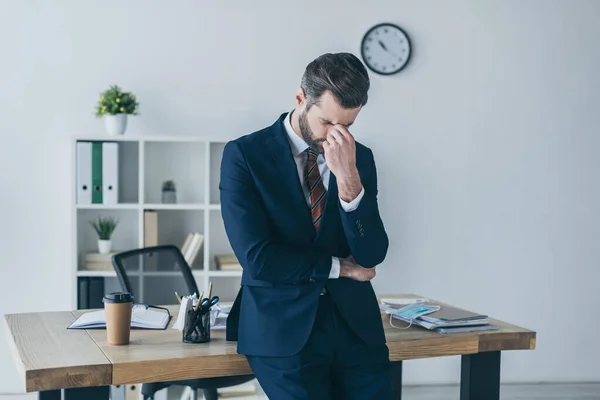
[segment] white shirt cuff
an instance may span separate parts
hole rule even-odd
[[[339,258],[335,257],[332,257],[332,264],[329,276],[329,279],[338,279],[340,274],[340,263]]]
[[[353,200],[350,203],[346,202],[340,198],[340,202],[342,207],[344,211],[349,212],[353,211],[358,207],[361,200],[364,195],[364,186],[361,190],[361,191],[357,197]]]

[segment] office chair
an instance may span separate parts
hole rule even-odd
[[[136,299],[136,295],[126,271],[140,271],[149,269],[164,271],[175,271],[180,270],[184,278],[185,286],[176,290],[183,295],[200,294],[197,285],[190,268],[179,249],[173,245],[160,245],[121,252],[112,256],[111,260],[122,290],[131,293]],[[217,388],[227,387],[239,385],[254,379],[254,375],[236,376],[183,380],[162,382],[144,383],[141,389],[144,400],[152,400],[156,392],[170,386],[186,386],[192,388],[192,400],[198,400],[198,390],[202,390],[206,400],[218,400]],[[174,291],[167,295],[175,298]]]

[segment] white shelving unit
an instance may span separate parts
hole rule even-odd
[[[213,140],[197,137],[140,137],[124,135],[117,137],[110,136],[94,137],[76,137],[73,141],[73,219],[74,239],[73,270],[76,277],[102,277],[105,281],[105,291],[120,290],[114,271],[91,271],[85,269],[85,253],[97,252],[97,236],[89,222],[100,216],[118,217],[119,222],[112,239],[112,252],[144,247],[144,212],[150,209],[158,212],[158,244],[172,244],[181,247],[189,231],[199,231],[204,237],[203,245],[191,268],[199,289],[207,291],[209,282],[213,282],[213,294],[219,295],[222,301],[233,301],[240,285],[241,271],[216,271],[214,260],[215,254],[231,254],[232,250],[226,235],[220,211],[219,182],[220,166],[225,140]],[[118,177],[119,195],[117,204],[77,204],[77,144],[81,142],[118,142]],[[133,284],[140,292],[139,301],[149,303],[176,304],[174,288],[181,287],[182,278],[180,273],[175,271],[140,271],[127,272]],[[164,180],[174,180],[178,196],[176,204],[161,204],[161,187]],[[76,306],[78,287],[75,283],[72,298]]]

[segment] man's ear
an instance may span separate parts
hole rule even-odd
[[[295,98],[296,98],[296,102],[298,107],[302,107],[306,102],[306,97],[303,89],[302,88],[298,88]]]

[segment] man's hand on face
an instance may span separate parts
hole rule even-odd
[[[356,166],[356,147],[353,135],[342,125],[336,125],[330,131],[327,138],[323,143],[324,155],[328,167],[335,176],[337,180],[340,198],[347,202],[351,202],[360,194],[362,187],[358,170]]]
[[[358,281],[370,281],[376,276],[376,272],[375,268],[365,268],[356,263],[352,257],[340,259],[340,277],[344,277],[352,279]]]
[[[335,125],[330,131],[326,139],[323,143],[324,153],[325,159],[329,168],[337,179],[347,179],[358,176],[358,171],[356,167],[356,150],[354,137],[343,125]]]

